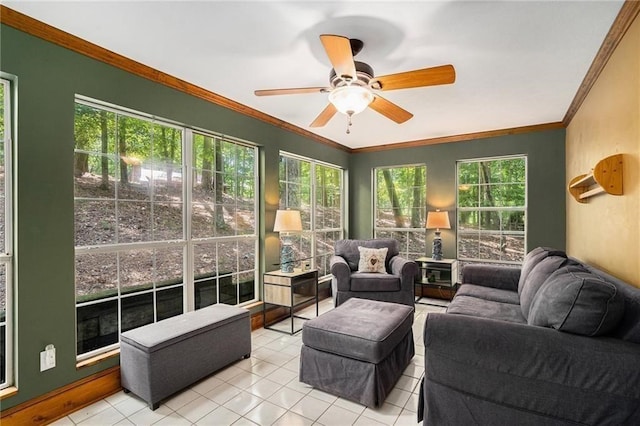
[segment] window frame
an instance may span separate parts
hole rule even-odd
[[[192,218],[193,198],[193,172],[195,164],[193,158],[193,143],[195,134],[219,140],[223,142],[230,142],[240,146],[253,149],[254,155],[253,180],[254,184],[254,198],[253,205],[255,222],[253,234],[245,234],[230,236],[194,237],[192,231],[192,223],[189,219],[184,227],[187,237],[187,246],[188,254],[184,257],[187,264],[186,270],[191,284],[184,290],[187,298],[185,310],[190,311],[196,309],[195,304],[194,247],[198,244],[214,244],[235,241],[250,240],[254,241],[254,295],[253,299],[238,304],[238,306],[244,306],[258,301],[260,297],[259,284],[259,240],[258,236],[259,222],[259,154],[258,145],[239,139],[209,131],[191,128],[187,130],[188,149],[186,154],[189,172],[185,180],[188,189],[185,200],[185,216]],[[220,286],[216,285],[216,302],[220,304]],[[232,276],[238,275],[251,271],[238,269]],[[229,275],[223,275],[216,278],[223,278]]]
[[[182,282],[159,287],[152,281],[149,289],[135,290],[122,294],[122,288],[118,278],[116,294],[88,301],[78,302],[76,289],[76,358],[79,362],[118,348],[122,331],[122,312],[121,301],[127,298],[141,296],[152,292],[153,322],[158,322],[158,313],[157,294],[162,291],[177,288],[182,288],[182,313],[195,310],[194,247],[198,244],[213,244],[250,239],[254,241],[253,296],[251,300],[236,304],[241,307],[259,300],[259,245],[257,216],[259,209],[258,187],[259,165],[259,153],[257,144],[209,131],[198,129],[173,121],[113,105],[77,94],[74,105],[81,104],[102,111],[102,110],[169,128],[178,129],[181,133],[181,143],[180,166],[174,170],[182,174],[181,183],[182,232],[181,238],[175,238],[156,240],[151,236],[144,241],[126,242],[113,242],[106,244],[78,246],[74,244],[75,252],[74,257],[85,254],[117,253],[125,253],[132,250],[174,249],[182,252]],[[194,138],[196,134],[253,149],[253,214],[256,219],[253,232],[249,234],[225,236],[211,236],[203,238],[195,238],[192,234],[193,171],[195,166],[193,156]],[[118,341],[83,353],[78,353],[78,308],[111,301],[117,301],[117,317]],[[216,303],[220,303],[220,293],[219,276],[211,277],[216,280]],[[237,270],[228,275],[234,278],[251,270],[242,271]],[[236,303],[240,296],[236,288]],[[85,151],[74,149],[74,153]],[[216,254],[216,265],[220,264]],[[150,197],[150,204],[156,202]]]
[[[318,258],[324,254],[317,254],[317,245],[319,234],[324,234],[333,232],[337,232],[338,236],[335,240],[343,239],[345,234],[345,210],[347,194],[346,187],[346,176],[345,169],[337,165],[307,157],[280,150],[279,153],[279,168],[278,175],[279,189],[280,193],[287,194],[288,188],[287,181],[284,181],[285,189],[282,188],[283,182],[280,178],[280,165],[283,158],[291,159],[309,163],[310,167],[309,175],[310,219],[310,229],[301,231],[298,238],[293,237],[299,247],[302,237],[308,237],[310,241],[311,255],[311,267],[318,269],[319,275],[319,281],[331,276],[327,260],[326,264],[326,274],[322,274],[321,268],[318,264]],[[340,174],[340,192],[342,195],[340,198],[340,214],[339,227],[329,228],[316,228],[316,212],[318,208],[317,201],[316,168],[320,166],[337,170]],[[285,200],[279,199],[279,209],[293,208],[297,209],[298,206],[288,206],[288,197],[285,195]],[[332,252],[323,255],[329,258]]]
[[[0,71],[0,83],[3,87],[4,99],[4,137],[1,143],[4,145],[4,173],[5,177],[4,190],[5,199],[4,206],[5,221],[4,226],[5,234],[3,250],[0,254],[0,263],[5,266],[5,319],[3,324],[5,331],[5,368],[4,372],[5,378],[4,382],[0,383],[0,390],[14,385],[14,350],[13,291],[14,287],[13,258],[13,156],[13,143],[16,139],[15,134],[17,130],[15,118],[15,112],[17,112],[17,78]]]
[[[459,260],[464,263],[484,263],[495,264],[518,265],[522,264],[522,260],[518,261],[513,261],[506,259],[486,259],[480,258],[462,257],[460,253],[460,244],[462,236],[476,233],[479,235],[515,235],[523,237],[523,249],[522,258],[526,254],[528,231],[528,156],[525,154],[515,154],[511,155],[456,160],[456,255]],[[511,160],[518,160],[521,159],[524,161],[524,182],[499,182],[499,184],[524,184],[524,206],[486,207],[460,207],[459,200],[460,177],[459,168],[461,164]],[[515,212],[521,211],[524,215],[524,231],[484,230],[479,229],[473,232],[466,232],[461,230],[460,221],[460,212],[478,212],[478,216],[482,212],[495,212],[499,213],[508,211]],[[481,186],[479,182],[474,185]]]
[[[372,170],[372,198],[373,238],[389,238],[386,236],[380,236],[381,233],[406,233],[405,244],[399,248],[400,255],[408,259],[424,256],[430,246],[426,242],[426,232],[427,194],[427,167],[426,163],[414,163],[406,164],[374,167]],[[377,172],[386,169],[415,168],[418,167],[424,167],[424,194],[424,202],[421,207],[424,211],[421,227],[416,228],[408,227],[383,227],[377,226],[378,212],[380,210],[378,202],[378,183]],[[418,240],[422,238],[425,242],[423,251],[419,253],[410,251],[411,241],[410,234],[415,234]]]

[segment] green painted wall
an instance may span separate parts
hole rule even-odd
[[[371,169],[376,166],[408,164],[423,162],[427,163],[428,200],[430,207],[451,208],[455,202],[455,163],[456,159],[524,153],[529,155],[529,249],[539,244],[564,248],[564,134],[562,130],[368,154],[349,154],[135,76],[2,25],[0,29],[0,70],[18,77],[18,119],[15,178],[17,219],[16,224],[16,349],[16,379],[19,390],[17,396],[1,401],[3,410],[119,363],[114,359],[76,371],[75,348],[73,189],[73,105],[75,93],[197,127],[252,141],[261,146],[260,233],[262,253],[261,268],[271,269],[278,259],[278,237],[271,231],[278,203],[278,152],[283,150],[349,168],[349,223],[351,236],[363,238],[371,236]],[[57,347],[57,368],[40,373],[39,368],[39,352],[50,342]],[[445,256],[454,256],[454,233],[444,231]]]
[[[372,199],[372,171],[374,167],[425,163],[427,168],[427,207],[430,211],[436,208],[450,211],[450,220],[455,228],[456,178],[456,160],[509,155],[526,154],[528,159],[528,229],[527,250],[540,246],[548,246],[565,249],[565,133],[564,129],[547,131],[474,140],[470,141],[391,150],[381,152],[352,154],[349,164],[350,186],[350,237],[355,238],[370,238],[373,234]],[[455,229],[442,231],[444,257],[456,257]],[[426,240],[431,242],[434,232],[430,230]]]
[[[277,234],[271,233],[278,203],[278,152],[283,150],[347,167],[349,154],[280,129],[270,125],[130,74],[2,25],[0,29],[0,70],[18,77],[18,119],[15,174],[17,219],[16,246],[16,328],[16,380],[19,390],[17,396],[1,401],[3,410],[118,363],[118,358],[76,371],[75,350],[74,236],[73,203],[73,148],[74,95],[79,94],[197,127],[251,141],[261,146],[261,160],[260,217],[259,223],[262,252],[261,268],[273,269],[272,264],[278,262],[279,244]],[[39,372],[39,354],[49,342],[57,348],[57,368],[43,372]]]

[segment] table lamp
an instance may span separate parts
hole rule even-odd
[[[438,209],[435,211],[428,212],[426,224],[426,229],[436,229],[432,247],[432,260],[442,260],[442,242],[440,229],[451,229],[448,213],[445,211],[441,211]]]
[[[300,211],[286,209],[288,210],[277,210],[273,232],[279,232],[281,236],[280,267],[280,270],[285,273],[292,273],[294,268],[294,259],[292,243],[290,239],[290,232],[302,231],[302,227]]]

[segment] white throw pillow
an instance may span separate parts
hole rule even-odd
[[[386,274],[385,263],[388,248],[382,248],[378,249],[372,248],[368,248],[359,246],[358,248],[360,255],[359,259],[358,272],[382,273]]]

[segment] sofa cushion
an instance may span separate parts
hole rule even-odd
[[[533,267],[528,274],[520,292],[520,304],[523,316],[528,318],[531,305],[536,294],[548,277],[568,262],[567,256],[548,256],[539,261],[538,264]]]
[[[321,351],[376,364],[383,360],[397,347],[399,342],[411,331],[414,317],[413,308],[406,305],[355,298],[351,298],[336,308],[308,321],[303,324],[302,339],[304,345]]]
[[[518,295],[522,293],[525,283],[530,272],[546,257],[553,256],[567,257],[566,252],[545,247],[537,247],[529,252],[525,257],[521,268],[521,272],[518,285]]]
[[[624,313],[619,323],[610,335],[631,342],[640,344],[640,288],[633,286],[626,282],[596,268],[587,264],[582,264],[586,269],[593,274],[616,286],[619,293],[623,296],[624,302]]]
[[[605,334],[612,330],[619,323],[624,311],[624,300],[617,290],[616,286],[585,270],[579,266],[569,266],[560,269],[551,275],[545,282],[536,295],[532,305],[528,321],[530,325],[549,327],[562,331],[589,336],[595,336]]]
[[[527,323],[521,312],[520,306],[509,303],[500,302],[462,295],[456,295],[445,312],[448,314],[456,314],[472,316],[525,324]]]
[[[400,291],[401,289],[400,277],[388,274],[368,273],[358,273],[351,274],[350,287],[350,291],[359,292],[391,292]]]
[[[481,299],[510,304],[519,305],[519,301],[518,292],[507,290],[471,284],[463,284],[456,292],[456,296],[462,296],[462,295],[474,297]]]
[[[381,248],[386,247],[388,249],[385,261],[385,268],[389,271],[389,263],[391,258],[399,254],[399,249],[398,242],[394,239],[382,239],[360,240],[338,240],[335,244],[335,255],[343,257],[349,265],[351,271],[357,271],[360,257],[358,247]]]
[[[359,254],[358,272],[379,273],[386,273],[385,262],[388,249],[387,247],[377,249],[358,246]]]

